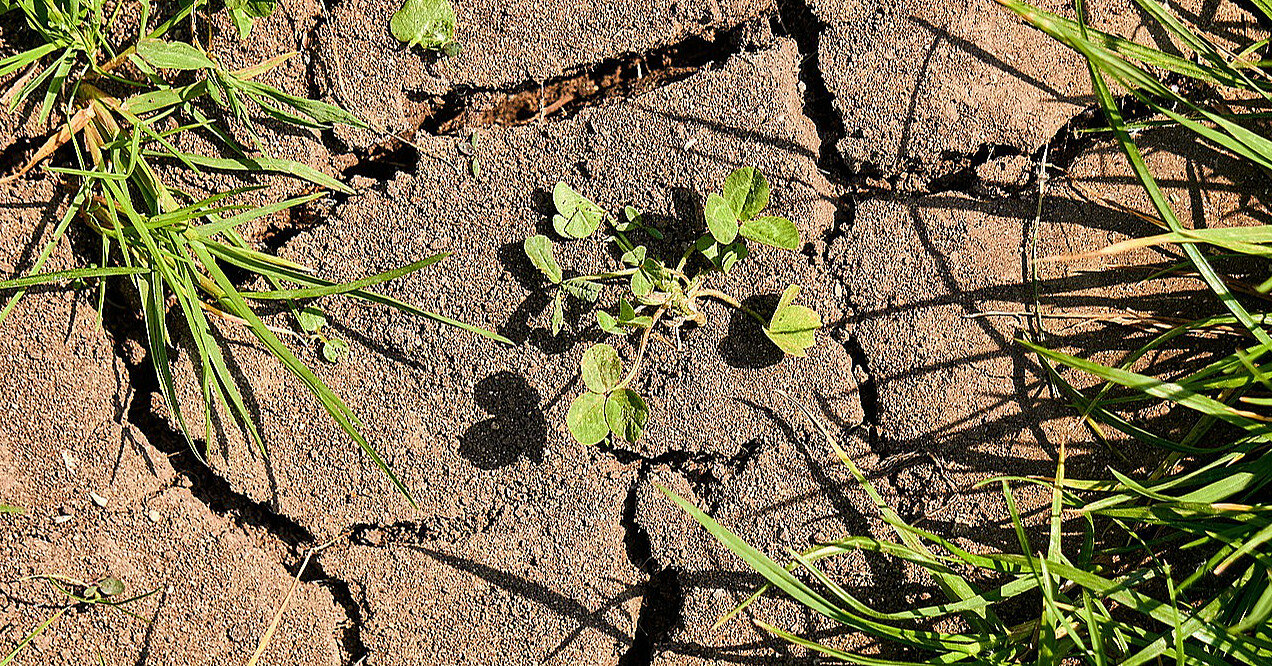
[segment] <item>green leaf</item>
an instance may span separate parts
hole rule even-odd
[[[764,330],[769,339],[787,354],[801,357],[806,356],[806,350],[816,343],[816,332],[822,325],[820,315],[807,307],[791,304],[801,289],[798,285],[791,285],[783,294],[769,324]]]
[[[770,187],[763,174],[753,167],[743,167],[736,170],[727,177],[723,187],[723,194],[738,219],[745,221],[753,217],[769,205]]]
[[[742,224],[739,233],[745,238],[781,249],[792,250],[798,249],[801,241],[799,233],[794,224],[789,220],[781,217],[771,216],[765,216],[748,220]]]
[[[615,349],[610,345],[602,343],[593,346],[584,353],[581,359],[581,372],[584,383],[590,391],[597,393],[608,393],[621,381],[622,363]]]
[[[727,274],[740,261],[748,256],[749,250],[743,241],[736,241],[727,245],[721,245],[710,235],[706,235],[697,240],[695,245],[696,249],[720,270]]]
[[[564,308],[562,295],[559,291],[553,298],[552,307],[550,322],[551,331],[554,337],[559,334],[563,326],[564,320]]]
[[[524,251],[533,264],[554,284],[559,284],[562,279],[562,270],[553,256],[553,247],[550,239],[543,235],[535,235],[526,239],[523,244]]]
[[[595,303],[598,298],[603,285],[588,280],[573,279],[562,281],[561,287],[565,292],[580,300]]]
[[[604,331],[611,334],[617,335],[623,332],[614,316],[603,310],[597,310],[595,314],[599,327]]]
[[[119,595],[123,593],[125,589],[124,583],[117,578],[111,577],[106,577],[96,584],[102,596],[110,597]]]
[[[631,206],[625,206],[623,210],[623,214],[620,220],[616,220],[613,224],[615,230],[621,232],[627,232],[639,229],[642,225],[642,215],[638,210]]]
[[[276,4],[274,0],[226,0],[225,5],[230,14],[232,20],[239,31],[240,38],[248,38],[255,19],[267,17],[272,14]]]
[[[216,69],[216,65],[202,51],[190,44],[182,42],[168,42],[163,40],[146,38],[139,41],[136,46],[136,53],[153,66],[160,68],[179,70]]]
[[[317,332],[327,325],[328,321],[324,312],[319,308],[312,306],[306,306],[299,309],[296,314],[297,319],[299,324],[304,331],[311,334]]]
[[[567,413],[567,425],[572,435],[581,445],[594,445],[605,439],[610,433],[605,414],[606,396],[591,392],[585,392],[572,402]]]
[[[708,198],[704,210],[704,214],[708,228],[712,236],[718,243],[725,245],[732,243],[738,234],[738,214],[728,201],[719,195],[712,193]]]
[[[622,263],[631,266],[640,266],[645,262],[647,254],[647,247],[643,246],[637,246],[626,252],[621,257]]]
[[[639,297],[645,297],[652,293],[654,285],[652,279],[648,273],[642,268],[631,275],[630,280],[630,289],[635,296]]]
[[[642,328],[647,328],[652,326],[652,316],[637,316],[633,306],[624,298],[620,298],[619,303],[619,312],[618,323],[624,326],[630,326]]]
[[[575,191],[564,182],[558,182],[553,189],[553,198],[557,213],[553,220],[555,231],[564,238],[586,238],[596,231],[605,217],[604,211],[596,204]]]
[[[648,411],[645,401],[635,392],[629,389],[620,389],[613,392],[605,402],[605,419],[608,424],[609,430],[629,443],[635,443],[641,436],[648,419]]]
[[[349,349],[349,343],[335,337],[324,342],[321,351],[323,358],[327,361],[334,364],[340,362],[347,356]]]
[[[0,514],[20,514],[25,513],[25,509],[21,507],[14,506],[5,504],[0,504]]]
[[[418,45],[426,49],[443,49],[454,42],[454,33],[457,21],[455,11],[449,0],[405,0],[404,4],[390,19],[390,30],[394,37],[410,46]]]
[[[194,154],[183,154],[185,160],[197,166],[221,170],[255,172],[264,171],[282,173],[306,180],[327,188],[348,194],[355,193],[352,188],[336,179],[310,166],[286,159],[261,157],[217,158]],[[146,157],[171,157],[165,153],[147,150],[142,153]]]

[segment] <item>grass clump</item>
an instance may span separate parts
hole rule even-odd
[[[566,422],[575,440],[589,446],[610,438],[634,443],[640,438],[648,418],[648,407],[643,397],[631,387],[638,376],[650,338],[661,322],[669,324],[674,332],[688,325],[706,325],[703,300],[718,301],[753,318],[771,341],[788,355],[805,356],[823,322],[815,311],[793,303],[801,288],[793,284],[784,292],[773,315],[767,319],[725,292],[707,286],[712,275],[726,274],[749,255],[747,240],[792,252],[800,246],[800,233],[789,219],[761,214],[769,203],[770,187],[762,173],[753,167],[741,167],[726,177],[721,194],[711,193],[703,209],[709,232],[687,247],[675,264],[654,255],[648,246],[631,240],[638,232],[654,240],[663,240],[662,232],[646,223],[641,213],[629,205],[615,216],[562,182],[554,186],[554,231],[564,239],[586,239],[603,227],[620,254],[620,266],[605,272],[567,276],[556,260],[553,241],[542,234],[525,240],[523,251],[553,286],[551,332],[558,335],[564,324],[564,302],[567,297],[593,305],[607,285],[617,285],[622,292],[615,312],[595,310],[597,324],[604,333],[616,335],[642,331],[633,368],[624,374],[621,360],[615,348],[602,342],[588,349],[581,359],[581,372],[586,391],[571,403]]]
[[[301,128],[322,129],[338,124],[366,127],[356,116],[328,103],[294,96],[258,80],[294,54],[283,54],[239,71],[226,69],[194,39],[196,18],[210,11],[205,0],[184,0],[157,24],[148,2],[142,2],[132,30],[117,24],[121,2],[108,14],[105,0],[0,0],[4,22],[23,18],[42,43],[0,61],[0,77],[21,72],[5,96],[11,113],[28,100],[38,100],[40,120],[55,117],[60,127],[18,171],[2,180],[19,178],[69,144],[73,156],[69,165],[45,165],[71,186],[70,205],[27,275],[0,282],[0,289],[15,291],[0,310],[2,322],[29,287],[94,278],[128,279],[140,303],[151,360],[165,401],[192,450],[202,459],[204,454],[190,437],[186,414],[179,402],[168,350],[175,339],[169,321],[178,318],[191,343],[200,387],[205,433],[211,433],[215,406],[225,407],[263,454],[267,449],[223,354],[224,342],[213,321],[246,327],[259,343],[307,387],[327,412],[409,500],[410,493],[362,433],[359,419],[293,350],[291,345],[318,342],[325,358],[337,361],[348,346],[325,333],[326,317],[314,299],[341,294],[508,342],[500,336],[373,291],[375,286],[436,264],[447,255],[434,255],[387,272],[340,284],[317,276],[311,268],[252,248],[239,231],[248,222],[315,200],[331,190],[352,193],[346,184],[304,164],[265,155],[255,127],[259,117]],[[206,194],[187,193],[169,183],[170,169],[288,175],[317,185],[315,193],[258,206],[235,203],[236,197],[257,188],[249,186]],[[40,272],[53,249],[74,223],[98,239],[100,257],[94,266],[53,273]],[[214,141],[224,153],[215,157],[178,149],[179,137],[190,132]],[[265,324],[262,308],[289,312],[294,326],[284,328]],[[236,118],[252,149],[224,129],[226,117]],[[264,281],[266,290],[248,290],[229,271]],[[98,282],[98,312],[105,298],[104,282]]]
[[[1112,469],[1107,479],[1068,479],[1062,446],[1053,479],[998,479],[1019,546],[1015,551],[976,553],[900,519],[814,416],[808,415],[876,506],[896,538],[849,537],[790,554],[794,562],[781,566],[669,490],[667,495],[768,581],[764,587],[721,621],[732,618],[767,589],[776,588],[798,603],[844,627],[879,639],[882,651],[864,655],[759,623],[771,633],[821,654],[857,664],[1272,664],[1272,507],[1267,498],[1272,475],[1272,383],[1272,338],[1264,327],[1269,314],[1254,307],[1272,293],[1272,279],[1252,282],[1217,269],[1214,259],[1240,257],[1264,272],[1272,252],[1272,226],[1203,229],[1184,226],[1142,158],[1133,129],[1177,125],[1219,150],[1264,170],[1272,167],[1272,142],[1258,131],[1267,115],[1257,109],[1272,102],[1266,38],[1235,51],[1221,47],[1154,0],[1135,0],[1138,7],[1177,44],[1181,56],[1088,28],[1080,2],[1073,21],[1016,0],[999,0],[1019,16],[1085,57],[1100,108],[1156,212],[1142,216],[1163,231],[1098,251],[1106,256],[1137,247],[1178,246],[1193,274],[1208,286],[1218,313],[1161,333],[1116,365],[1104,365],[1021,339],[1098,437],[1113,430],[1163,451],[1158,467],[1138,480]],[[818,562],[860,550],[902,560],[923,570],[946,598],[927,606],[888,610],[872,607],[835,582]],[[1044,544],[1030,541],[1013,498],[1012,483],[1040,483],[1052,491]],[[1161,433],[1126,416],[1127,410],[1160,406],[1192,421],[1182,437]],[[1155,375],[1130,369],[1152,350],[1183,349],[1186,367]],[[1132,128],[1112,91],[1121,90],[1158,117]],[[1102,383],[1095,389],[1081,391],[1057,370],[1060,365],[1092,375]],[[1177,92],[1184,87],[1163,82],[1163,74],[1192,81],[1207,91],[1204,103]],[[1210,358],[1188,347],[1201,336],[1229,341],[1227,348]],[[1272,6],[1258,1],[1250,5],[1263,21],[1272,21]]]

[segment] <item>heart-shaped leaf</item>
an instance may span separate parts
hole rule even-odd
[[[575,191],[564,182],[558,182],[553,191],[553,199],[558,214],[553,218],[554,229],[561,236],[567,238],[586,238],[596,231],[605,217],[604,211],[596,204]]]
[[[799,285],[790,285],[783,294],[769,324],[764,330],[768,338],[787,354],[803,357],[807,355],[806,350],[816,343],[816,332],[822,325],[820,314],[806,307],[792,304],[800,289]]]
[[[316,333],[327,325],[328,321],[324,312],[320,309],[314,306],[304,306],[296,314],[298,322],[303,330],[307,333]]]
[[[710,234],[700,238],[696,243],[696,248],[714,265],[725,273],[729,273],[736,263],[748,256],[748,250],[744,242],[739,241],[726,245],[720,245]]]
[[[606,419],[606,412],[605,407],[607,400],[605,395],[588,391],[581,395],[572,402],[568,410],[566,421],[571,434],[581,445],[594,445],[604,440],[611,432]]]
[[[112,577],[108,577],[101,580],[96,586],[102,595],[108,597],[113,596],[117,596],[123,593],[125,589],[124,583],[117,578]]]
[[[770,187],[763,174],[757,169],[753,167],[743,167],[736,170],[727,177],[723,187],[723,195],[738,218],[745,221],[753,217],[763,210],[768,205],[770,194]]]
[[[581,361],[581,372],[584,383],[590,391],[597,393],[608,393],[621,381],[622,363],[615,349],[610,345],[602,343],[594,345],[584,352]]]
[[[535,235],[526,239],[523,244],[524,251],[533,264],[554,284],[559,284],[562,279],[562,270],[553,256],[553,247],[550,239],[543,235]]]
[[[708,197],[704,210],[704,216],[710,233],[718,243],[726,245],[733,242],[738,233],[738,216],[728,201],[719,195],[712,193]]]
[[[626,252],[621,257],[621,261],[625,264],[631,266],[641,266],[645,261],[647,253],[647,247],[643,246],[637,246]]]
[[[629,389],[622,389],[612,392],[605,403],[605,419],[611,432],[630,443],[634,443],[639,440],[643,432],[643,428],[648,419],[648,411],[645,401],[636,393]]]
[[[455,11],[449,0],[405,0],[400,10],[393,15],[390,21],[390,31],[398,40],[411,46],[418,45],[427,49],[442,49],[454,42],[454,33],[457,21]]]
[[[192,45],[184,42],[169,42],[158,39],[145,38],[139,41],[136,46],[136,53],[150,64],[159,68],[179,70],[215,69],[216,65],[201,51]]]
[[[743,223],[740,229],[740,235],[748,239],[782,249],[791,250],[797,250],[801,240],[798,230],[790,220],[775,216],[765,216],[751,219]]]

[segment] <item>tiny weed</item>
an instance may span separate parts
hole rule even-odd
[[[587,391],[572,402],[566,420],[574,439],[588,446],[612,437],[633,443],[639,439],[649,416],[646,401],[630,386],[637,377],[651,334],[664,321],[676,332],[688,324],[704,325],[703,299],[717,300],[756,320],[770,340],[787,354],[804,357],[822,323],[819,314],[794,302],[800,288],[792,284],[783,294],[774,314],[768,320],[730,295],[705,285],[711,275],[729,272],[748,255],[747,240],[786,250],[796,250],[800,244],[799,232],[789,219],[761,214],[769,203],[770,187],[763,174],[751,166],[734,170],[724,183],[722,193],[709,195],[704,212],[709,232],[687,247],[674,266],[651,254],[647,246],[633,243],[630,234],[642,233],[658,241],[664,237],[658,229],[645,224],[641,213],[629,206],[614,216],[564,183],[555,185],[553,228],[564,239],[585,239],[603,227],[621,254],[621,267],[611,271],[567,277],[555,258],[554,243],[542,234],[525,239],[524,252],[555,288],[551,314],[551,332],[558,335],[564,324],[565,297],[596,304],[605,285],[624,285],[626,294],[619,298],[616,312],[596,311],[597,325],[606,333],[618,335],[637,330],[644,330],[632,368],[624,376],[618,352],[609,344],[597,344],[584,353],[580,367]]]
[[[98,607],[117,611],[144,623],[149,623],[146,619],[128,610],[126,606],[153,595],[158,589],[125,599],[120,599],[125,591],[125,584],[117,578],[108,576],[91,583],[87,583],[63,576],[51,575],[36,575],[23,580],[39,580],[45,582],[58,594],[66,598],[68,602],[61,605],[53,614],[38,625],[21,640],[12,651],[0,659],[0,666],[8,666],[27,645],[46,630],[63,615],[72,610],[85,610]]]
[[[454,37],[457,20],[454,8],[449,0],[405,0],[404,4],[391,18],[390,29],[394,37],[410,46],[418,45],[423,48],[441,50],[447,55],[453,56],[458,54],[460,48]]]
[[[150,356],[166,403],[192,450],[201,458],[179,403],[168,351],[174,338],[169,326],[169,309],[179,312],[194,349],[192,355],[200,383],[205,433],[213,433],[214,405],[225,407],[263,454],[264,443],[222,351],[223,342],[210,317],[247,328],[272,355],[307,386],[329,414],[409,500],[411,494],[361,433],[360,420],[279,337],[319,344],[322,357],[336,363],[348,352],[348,344],[328,334],[327,319],[313,299],[338,294],[376,303],[502,341],[500,336],[372,291],[372,287],[430,266],[447,256],[441,253],[387,272],[341,284],[320,278],[308,267],[253,249],[238,230],[246,223],[316,199],[323,191],[255,208],[233,203],[233,197],[256,187],[242,187],[205,196],[178,190],[164,177],[165,167],[247,173],[280,172],[324,188],[352,193],[347,185],[307,165],[267,156],[253,126],[257,115],[302,128],[327,128],[337,123],[366,128],[360,119],[336,106],[286,93],[256,80],[295,54],[285,54],[241,70],[227,70],[195,41],[166,41],[180,21],[193,21],[205,0],[186,0],[164,21],[151,28],[150,3],[142,2],[135,39],[120,49],[105,39],[119,12],[107,15],[105,0],[0,0],[0,10],[18,10],[45,43],[0,61],[0,78],[26,69],[4,96],[10,112],[42,90],[39,115],[44,120],[57,110],[63,125],[20,170],[0,181],[17,179],[69,143],[74,149],[74,165],[47,167],[76,185],[67,211],[26,276],[0,282],[0,289],[17,290],[0,311],[1,322],[30,286],[120,276],[130,280],[142,306]],[[98,265],[53,273],[38,272],[75,219],[101,241]],[[179,150],[173,138],[189,131],[214,139],[230,157],[214,157]],[[302,333],[263,323],[256,303],[279,303]],[[256,149],[251,151],[225,130],[217,112],[234,116]],[[264,280],[266,290],[244,290],[226,274],[229,267]],[[98,283],[98,312],[105,298],[104,284]],[[263,12],[266,2],[245,5]]]

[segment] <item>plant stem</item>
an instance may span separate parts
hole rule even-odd
[[[700,288],[695,291],[693,295],[711,298],[724,303],[748,315],[759,323],[763,327],[769,324],[762,316],[752,309],[745,306],[731,296],[723,292],[714,289],[706,288]]]
[[[653,331],[666,311],[668,307],[665,305],[658,308],[654,315],[650,324],[646,329],[642,337],[632,369],[628,374],[615,388],[615,390],[626,388],[636,377],[643,362],[646,350]]]

